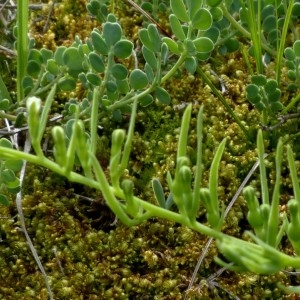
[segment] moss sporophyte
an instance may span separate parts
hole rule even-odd
[[[83,299],[131,299],[141,297],[149,299],[209,299],[230,297],[248,299],[284,298],[285,293],[299,293],[299,287],[288,287],[297,282],[287,273],[300,268],[299,219],[300,192],[298,167],[299,161],[299,114],[297,107],[299,96],[299,1],[225,1],[217,0],[197,1],[185,0],[124,2],[96,0],[72,2],[64,0],[41,5],[41,12],[26,1],[18,1],[18,7],[2,5],[0,11],[6,33],[14,34],[16,42],[16,61],[9,62],[11,74],[16,74],[16,85],[12,87],[3,67],[0,76],[0,115],[2,122],[0,145],[1,220],[0,241],[2,280],[0,295],[5,299]],[[0,63],[8,60],[4,53]],[[200,284],[192,287],[197,278]]]

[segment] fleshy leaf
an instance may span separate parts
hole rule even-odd
[[[182,21],[183,22],[189,22],[190,20],[189,16],[188,16],[186,8],[184,3],[183,0],[170,0],[170,5],[171,9],[178,19]]]
[[[144,72],[139,69],[136,69],[132,71],[129,77],[129,82],[131,86],[134,90],[139,90],[144,88],[148,85],[148,81],[147,76]]]

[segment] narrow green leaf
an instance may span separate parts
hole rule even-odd
[[[0,204],[7,207],[10,205],[10,202],[8,198],[6,198],[8,197],[2,194],[0,194]]]
[[[155,53],[160,51],[161,41],[160,35],[158,31],[156,26],[153,24],[149,24],[147,28],[149,38],[151,43]]]
[[[160,182],[157,178],[154,178],[152,181],[152,188],[154,192],[155,197],[160,207],[165,208],[166,208],[165,196],[164,193],[163,188]]]
[[[173,33],[176,37],[178,40],[183,41],[186,39],[186,36],[182,28],[182,26],[178,18],[173,14],[172,13],[169,17],[170,25]]]
[[[91,34],[92,43],[95,50],[101,54],[106,55],[108,54],[108,46],[104,40],[101,36],[97,31],[93,30]]]

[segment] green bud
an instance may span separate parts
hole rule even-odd
[[[41,99],[34,96],[28,98],[26,103],[28,114],[28,120],[27,120],[29,128],[30,135],[33,142],[34,143],[37,139],[39,135],[39,127],[40,129],[39,122],[39,114],[41,107]]]
[[[54,142],[54,156],[57,163],[61,166],[65,166],[67,159],[67,150],[66,146],[65,133],[62,127],[58,126],[56,126],[52,128],[52,134]]]
[[[125,135],[125,130],[119,129],[117,129],[113,131],[112,136],[111,156],[112,157],[113,157],[122,151],[122,148],[125,140],[126,134]]]

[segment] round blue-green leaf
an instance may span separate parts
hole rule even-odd
[[[172,11],[180,21],[185,22],[189,22],[190,20],[190,19],[187,13],[187,8],[186,8],[183,0],[170,0],[170,6]]]
[[[174,53],[175,54],[180,55],[180,52],[178,48],[178,44],[172,39],[167,37],[163,37],[162,39],[163,41],[167,46],[170,52]]]
[[[210,54],[212,53],[208,52],[206,53],[202,52],[198,52],[196,56],[198,60],[203,61],[205,61],[209,59],[210,58]]]
[[[289,60],[294,60],[296,57],[294,50],[290,47],[287,47],[284,51],[285,58]]]
[[[78,77],[78,78],[84,86],[86,85],[87,81],[86,74],[83,72],[79,74]]]
[[[42,55],[39,50],[35,49],[31,49],[29,53],[28,60],[29,61],[34,60],[32,61],[36,61],[38,64],[42,64],[43,63],[43,59]]]
[[[290,60],[286,60],[285,64],[287,68],[291,70],[295,70],[296,67],[295,62]]]
[[[6,185],[7,188],[10,193],[14,193],[15,194],[19,192],[20,190],[20,180],[17,178],[16,177],[14,181],[7,182]]]
[[[270,107],[271,107],[272,112],[277,113],[277,112],[282,110],[283,109],[283,105],[282,103],[277,101],[278,102],[271,103]]]
[[[132,71],[129,77],[129,82],[131,87],[135,90],[139,90],[145,88],[148,84],[148,80],[147,76],[144,72],[139,69],[136,69]]]
[[[250,101],[250,99],[256,99],[259,94],[259,88],[254,84],[248,84],[246,88],[247,97]]]
[[[115,93],[117,90],[117,86],[115,82],[113,81],[108,81],[106,85],[107,91],[111,93]]]
[[[57,47],[57,48],[54,54],[54,58],[58,65],[63,65],[64,63],[63,58],[63,54],[67,48],[64,46],[61,46]]]
[[[296,57],[300,57],[300,40],[296,40],[298,41],[295,41],[293,47]]]
[[[169,94],[164,88],[158,87],[157,87],[155,91],[155,95],[156,97],[159,101],[160,102],[167,105],[171,102],[171,99]]]
[[[275,14],[275,10],[273,5],[267,5],[263,7],[261,14],[261,20],[263,20],[268,17],[268,16],[273,15]]]
[[[117,21],[116,17],[113,13],[109,13],[107,16],[107,21],[110,22],[115,23]]]
[[[52,74],[48,71],[46,71],[43,75],[41,81],[41,86],[44,86],[48,84],[48,83],[53,81],[54,79],[55,78],[53,74]]]
[[[133,44],[131,41],[127,40],[123,39],[125,40],[121,40],[116,43],[113,49],[114,53],[115,56],[119,58],[124,59],[130,56],[132,52],[133,48]]]
[[[150,65],[147,63],[146,62],[144,69],[145,72],[147,76],[149,84],[150,83],[152,83],[154,79],[154,76],[155,78],[154,72]]]
[[[262,97],[259,95],[255,96],[257,97],[251,98],[247,97],[247,98],[252,104],[256,106],[257,105],[262,102],[261,99],[262,101]]]
[[[294,3],[293,6],[292,11],[292,15],[298,18],[299,18],[300,14],[300,3],[298,2],[296,3]]]
[[[97,53],[93,52],[91,52],[88,57],[91,65],[93,69],[97,72],[102,73],[105,71],[105,67],[104,63],[102,59]]]
[[[33,77],[27,76],[23,78],[22,84],[23,88],[26,93],[30,91],[32,89],[34,85],[34,82],[32,78]]]
[[[186,36],[183,30],[182,25],[177,17],[173,14],[172,13],[169,17],[169,21],[170,23],[171,29],[173,33],[178,40],[184,41],[186,38]]]
[[[33,60],[29,61],[28,60],[27,69],[27,73],[31,76],[35,78],[38,76],[41,70],[41,66],[37,61]]]
[[[206,4],[209,6],[214,7],[218,6],[222,1],[223,0],[206,0]]]
[[[14,182],[16,178],[16,176],[14,172],[12,170],[8,169],[4,169],[3,171],[2,169],[1,175],[1,179],[6,183],[10,182]]]
[[[213,20],[212,16],[208,9],[204,8],[200,8],[194,16],[192,20],[192,26],[197,29],[200,30],[207,30],[211,27]]]
[[[21,111],[17,114],[14,124],[15,128],[21,128],[24,124],[26,121],[25,113]]]
[[[193,41],[195,47],[197,51],[197,52],[204,53],[208,53],[212,51],[214,47],[212,40],[206,37],[202,37],[198,38]]]
[[[292,81],[296,81],[297,77],[296,72],[293,70],[289,70],[287,74],[288,78]]]
[[[264,87],[265,91],[269,94],[271,94],[278,88],[278,84],[276,80],[274,79],[269,79],[265,85]]]
[[[49,72],[55,76],[57,76],[59,71],[59,69],[57,63],[54,59],[50,59],[47,61],[46,68]]]
[[[70,91],[75,89],[76,87],[76,83],[75,79],[74,79],[70,77],[63,77],[63,78],[59,80],[58,85],[59,88],[63,91]]]
[[[192,40],[187,39],[184,44],[185,44],[185,47],[188,53],[188,55],[191,55],[192,56],[196,54],[196,48]]]
[[[205,31],[204,35],[203,36],[208,38],[214,43],[216,43],[220,35],[220,33],[219,29],[215,27],[211,27],[209,30]]]
[[[95,86],[99,86],[101,84],[101,80],[99,76],[97,74],[91,73],[90,72],[86,74],[86,79],[87,77],[88,82]]]
[[[187,0],[186,3],[188,9],[188,13],[191,20],[196,13],[201,7],[203,3],[203,1],[199,0],[198,1],[192,0]]]
[[[146,107],[152,103],[153,102],[153,98],[152,95],[148,94],[139,99],[139,102],[141,106]]]
[[[95,50],[101,54],[106,55],[108,54],[108,46],[104,40],[101,36],[97,31],[93,30],[91,34],[92,43]]]
[[[1,138],[0,141],[0,145],[1,147],[5,147],[11,149],[13,148],[12,144],[9,140],[5,138]]]
[[[185,61],[185,67],[189,73],[194,74],[197,68],[197,60],[193,57],[188,57]]]
[[[252,75],[251,78],[251,82],[256,85],[259,86],[264,86],[267,82],[266,76],[259,74],[257,75]]]
[[[142,9],[148,12],[152,12],[153,5],[151,4],[153,3],[147,2],[142,2],[141,7]]]
[[[127,77],[128,73],[128,72],[127,68],[124,65],[120,64],[115,64],[111,69],[111,74],[118,80],[123,80]]]
[[[8,198],[6,198],[8,197],[2,194],[0,194],[0,204],[7,207],[10,205],[10,202]]]
[[[125,80],[118,80],[116,81],[117,89],[119,93],[124,95],[128,93],[130,89],[129,84],[127,79],[123,79]]]
[[[277,101],[279,102],[281,97],[281,93],[280,89],[276,88],[272,93],[269,93],[268,98],[269,103],[277,102]]]
[[[263,102],[259,101],[261,102],[256,102],[258,103],[254,104],[256,109],[260,111],[263,111],[265,108],[266,110],[266,108]]]
[[[7,99],[1,99],[0,102],[0,110],[7,110],[9,107],[10,101]]]
[[[79,53],[78,49],[74,47],[70,47],[65,50],[63,54],[63,61],[66,66],[71,70],[73,70],[78,71],[83,69],[82,65],[83,59],[83,58]]]
[[[219,7],[214,7],[210,9],[210,12],[212,16],[213,20],[213,21],[218,22],[222,20],[223,16],[223,12],[221,8]]]
[[[46,63],[49,59],[53,58],[53,52],[51,50],[44,48],[43,47],[40,51],[43,59],[43,62]]]
[[[5,161],[5,168],[9,169],[15,172],[16,172],[20,171],[23,165],[23,161],[21,160],[13,159],[9,159]]]
[[[231,53],[237,51],[239,49],[240,45],[239,41],[238,40],[234,38],[231,38],[227,40],[226,41],[224,44],[226,46],[227,50],[227,52]]]
[[[105,40],[106,43],[109,47],[115,45],[121,39],[122,35],[122,29],[120,25],[118,23],[114,22],[115,23],[110,22],[106,22],[103,26],[103,36]]]
[[[269,32],[274,29],[276,29],[277,20],[275,16],[274,15],[270,15],[266,17],[263,21],[262,28],[265,32]]]

